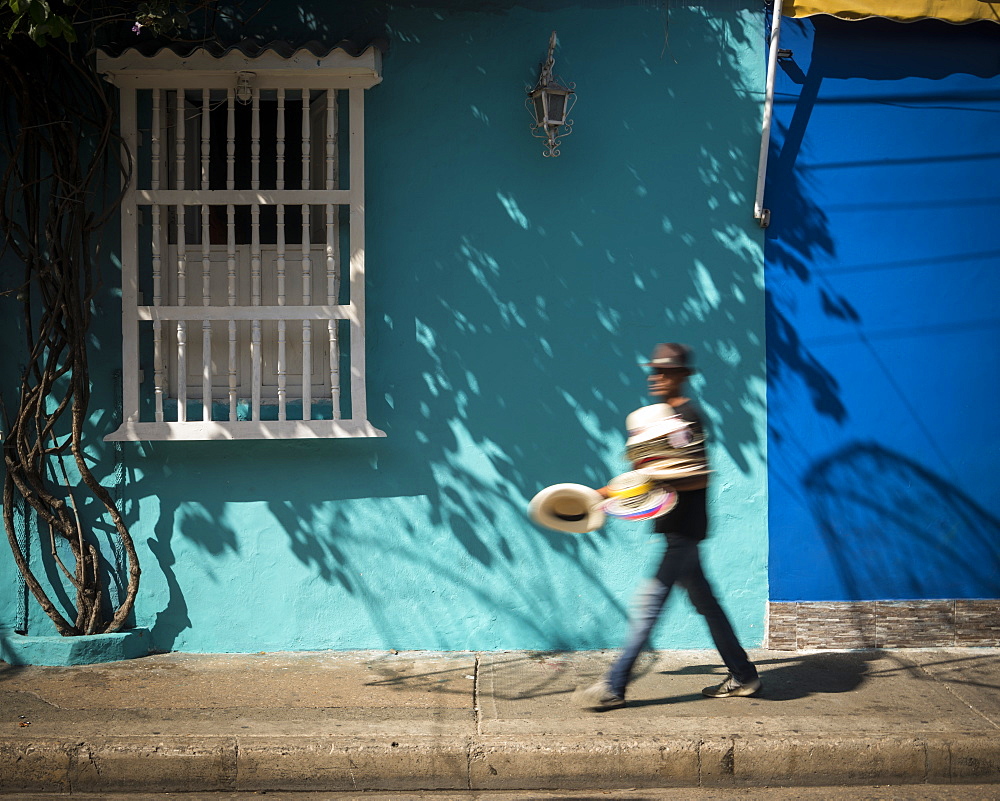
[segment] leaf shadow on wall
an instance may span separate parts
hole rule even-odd
[[[848,595],[847,600],[943,598],[970,597],[968,588],[994,587],[993,597],[1000,597],[1000,521],[954,485],[914,461],[872,442],[854,442],[815,464],[804,478],[804,488],[810,507]]]
[[[796,306],[804,302],[804,288],[811,285],[825,315],[862,333],[862,320],[848,298],[838,293],[815,266],[837,263],[836,244],[830,232],[830,220],[814,198],[823,194],[812,169],[835,166],[800,158],[812,115],[819,101],[827,105],[845,103],[843,137],[867,136],[846,122],[852,104],[908,105],[918,102],[900,82],[916,77],[938,80],[957,73],[989,78],[1000,74],[995,54],[999,31],[991,22],[961,27],[930,19],[904,25],[886,20],[866,20],[861,25],[822,16],[782,22],[783,42],[793,49],[791,58],[779,60],[779,82],[776,88],[776,108],[791,101],[795,107],[786,124],[777,113],[771,141],[766,201],[772,213],[766,241],[767,285],[767,370],[769,386],[781,389],[801,380],[817,413],[843,426],[848,418],[837,379],[812,352],[797,331],[794,321]],[[823,82],[847,80],[885,81],[885,93],[842,97],[828,87],[820,101]],[[920,95],[919,103],[949,106],[969,99],[952,93],[938,97]],[[806,71],[799,66],[795,54],[808,46],[804,31],[814,30]],[[785,438],[782,431],[772,427],[769,434],[779,444]],[[796,85],[790,92],[781,86],[781,79]],[[931,155],[926,158],[931,164],[941,156]],[[850,163],[842,167],[861,167],[863,163]]]
[[[829,221],[825,213],[812,199],[811,182],[807,172],[796,168],[798,159],[823,78],[823,68],[814,55],[807,74],[802,73],[793,58],[779,62],[783,71],[795,84],[801,84],[791,119],[786,125],[776,119],[770,143],[766,202],[771,212],[771,224],[766,233],[765,260],[768,267],[766,292],[767,372],[769,387],[782,387],[799,380],[803,383],[817,412],[842,424],[848,413],[839,396],[839,386],[835,377],[811,352],[800,336],[789,312],[794,309],[801,285],[814,284],[813,264],[835,256],[835,246],[829,231]],[[781,442],[785,436],[773,426],[768,429],[774,441]],[[779,92],[775,103],[783,102]]]

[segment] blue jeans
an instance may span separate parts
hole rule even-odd
[[[634,663],[647,643],[672,587],[677,584],[686,590],[694,607],[705,619],[715,645],[725,665],[737,680],[743,683],[757,679],[757,671],[740,644],[724,611],[718,602],[703,572],[699,551],[699,539],[688,534],[667,533],[667,547],[657,573],[640,592],[635,616],[631,621],[625,646],[607,675],[607,680],[616,695],[623,697]]]

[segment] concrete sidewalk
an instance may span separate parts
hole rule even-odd
[[[611,652],[535,653],[322,652],[245,655],[172,654],[80,667],[0,667],[0,792],[247,791],[271,790],[356,791],[548,789],[696,786],[711,787],[974,782],[1000,782],[1000,649],[937,649],[832,653],[753,652],[764,682],[764,692],[753,698],[706,699],[699,692],[725,675],[713,651],[662,652],[642,658],[627,708],[596,714],[574,707],[572,689],[596,679],[610,662]]]

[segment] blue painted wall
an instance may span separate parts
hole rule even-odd
[[[767,593],[765,462],[763,236],[751,218],[763,86],[762,15],[728,0],[669,13],[653,6],[594,3],[551,11],[495,7],[486,12],[398,8],[380,21],[391,41],[382,84],[367,93],[367,154],[369,418],[389,436],[380,440],[125,444],[123,498],[144,570],[135,623],[151,627],[157,649],[203,651],[344,648],[456,649],[595,648],[619,646],[631,593],[659,557],[661,544],[642,524],[612,523],[594,535],[574,536],[542,531],[525,518],[529,498],[546,484],[570,481],[599,485],[627,467],[622,458],[624,416],[646,401],[642,361],[655,341],[682,339],[697,348],[701,370],[695,386],[714,425],[713,531],[706,560],[744,642],[759,645]],[[557,159],[544,159],[522,103],[554,30],[558,30],[557,73],[578,85],[576,128]],[[96,327],[95,402],[114,408],[110,384],[119,349],[114,265],[108,264],[110,287]],[[705,626],[680,597],[654,640],[658,647],[709,647]],[[319,4],[282,17],[322,27],[335,16]],[[94,405],[93,438],[114,428],[109,413]],[[114,449],[95,442],[94,455],[110,476]],[[4,591],[0,616],[13,618],[17,601]],[[0,584],[13,587],[11,564],[3,557]],[[32,633],[50,633],[33,611]],[[319,31],[323,38],[346,34],[333,28]]]
[[[995,413],[1000,386],[1000,313],[1000,244],[997,221],[1000,216],[1000,27],[990,24],[958,27],[940,23],[843,22],[818,17],[813,21],[784,21],[781,46],[794,52],[777,73],[774,143],[766,193],[773,220],[767,231],[770,581],[772,600],[1000,598],[1000,417]]]

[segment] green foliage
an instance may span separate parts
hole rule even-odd
[[[135,16],[136,27],[147,27],[158,36],[169,36],[187,28],[188,24],[188,15],[181,7],[174,7],[165,0],[151,0],[153,1],[139,3]]]
[[[0,30],[5,31],[8,39],[24,34],[39,46],[45,46],[48,42],[61,39],[68,43],[76,42],[80,26],[105,26],[111,23],[132,23],[132,30],[136,35],[145,28],[157,36],[171,37],[189,28],[189,11],[192,6],[204,6],[204,3],[177,2],[173,3],[168,0],[150,0],[146,2],[117,4],[98,0],[78,2],[73,0],[0,0]]]
[[[65,13],[55,12],[47,0],[0,0],[0,16],[7,30],[7,37],[11,38],[18,33],[26,33],[37,45],[44,46],[48,40],[62,38],[69,42],[76,42],[76,33],[71,18]],[[62,4],[67,10],[73,6],[72,0],[67,0]]]

